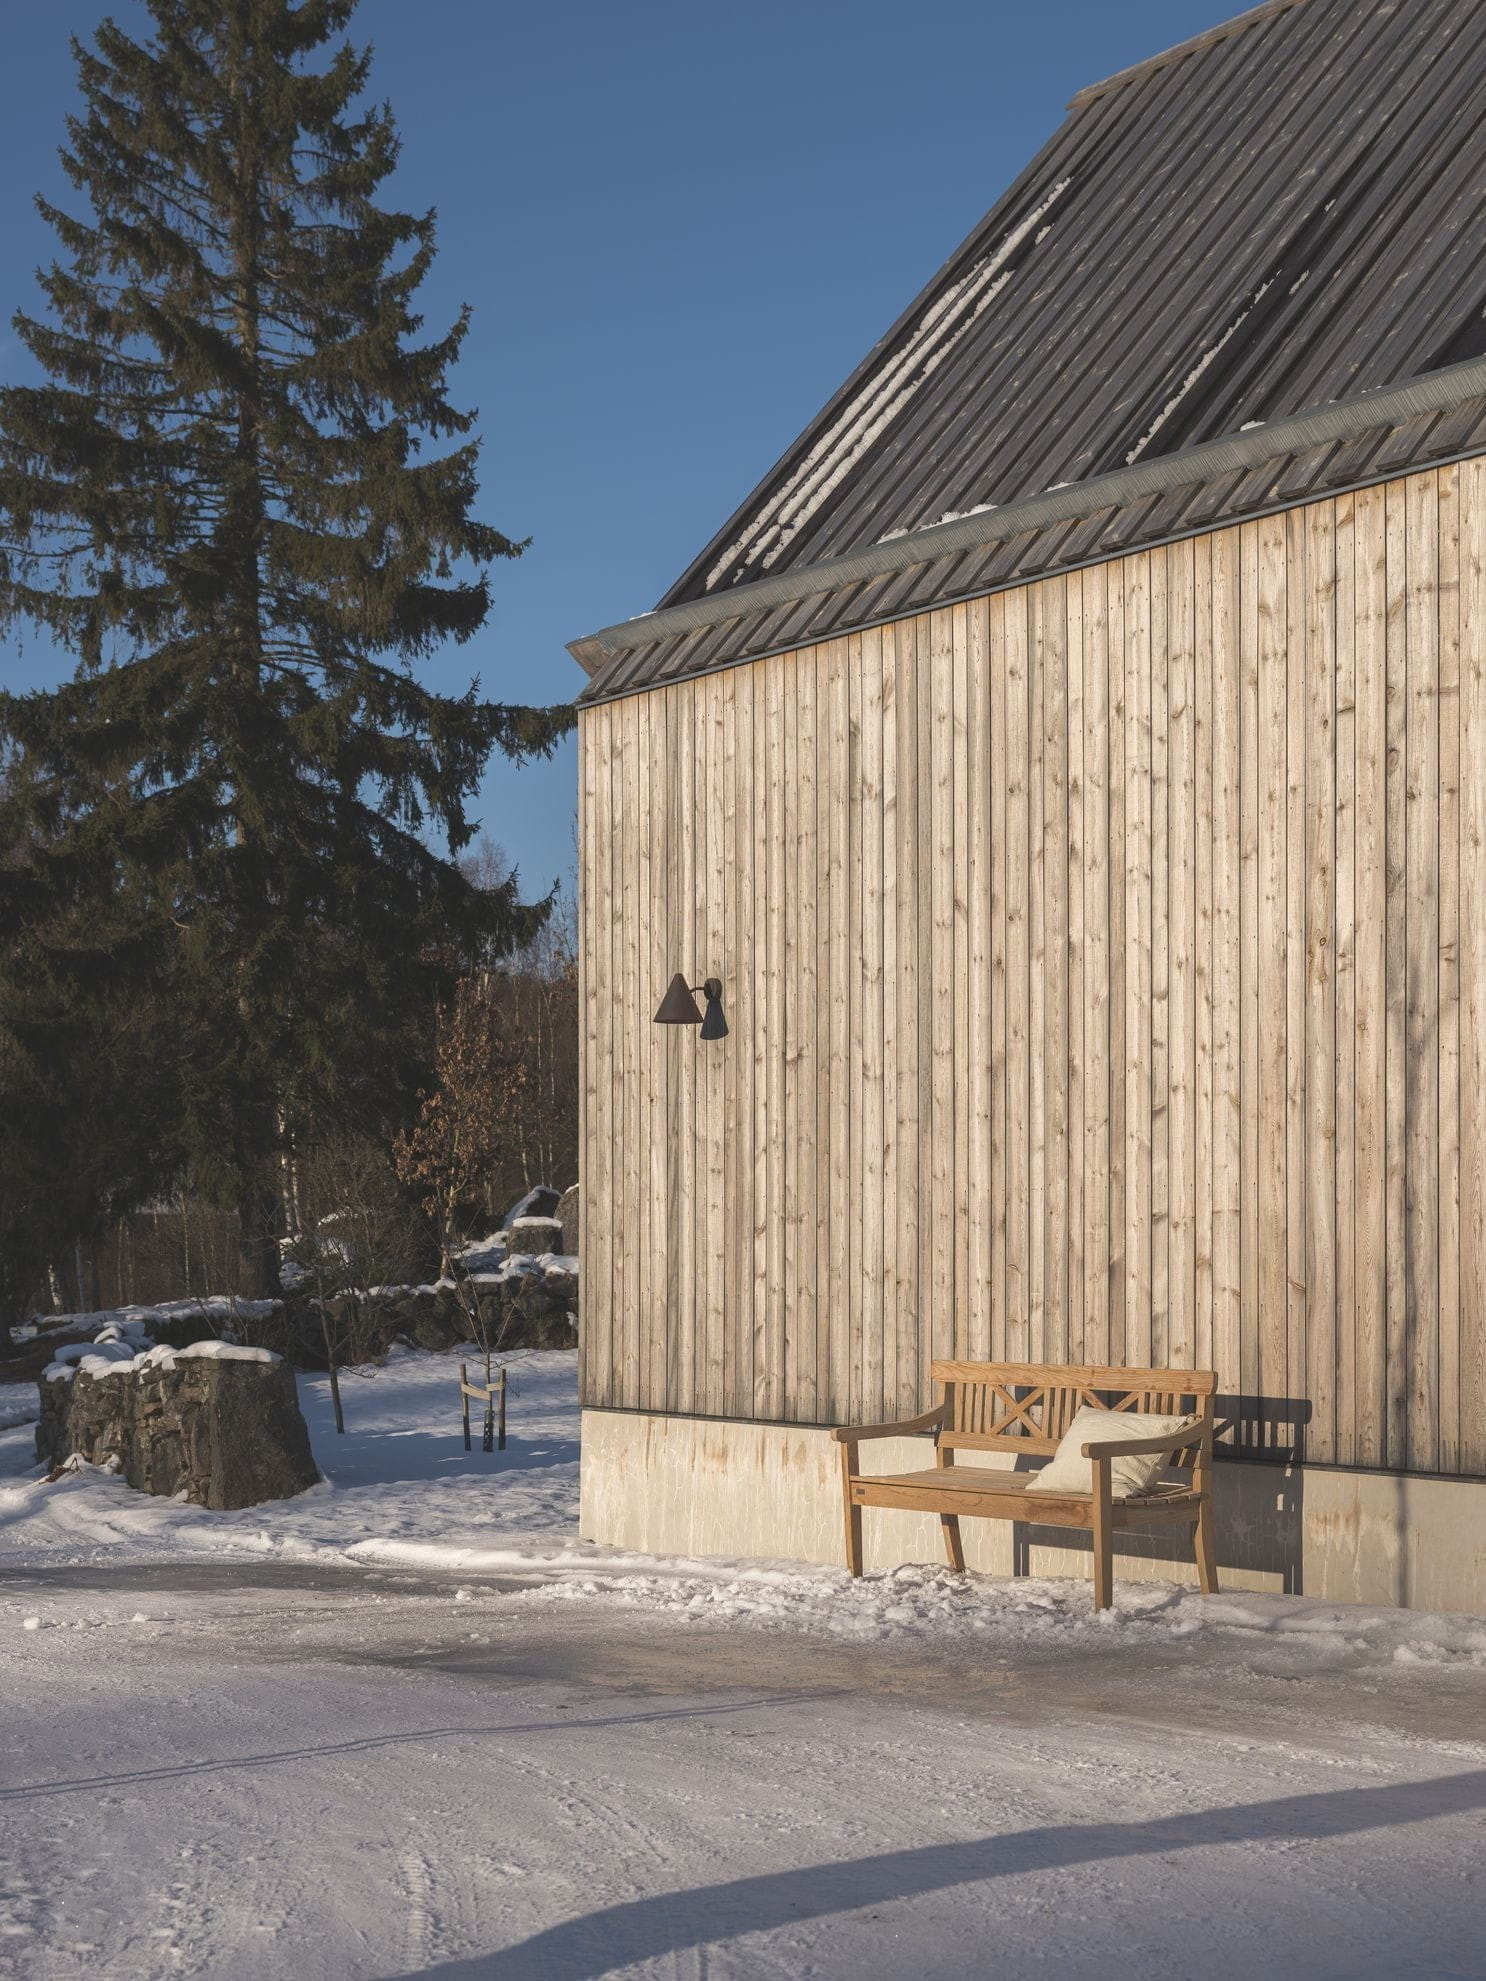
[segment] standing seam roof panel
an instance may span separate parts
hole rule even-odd
[[[933,520],[934,480],[952,479],[966,488],[965,504],[989,496],[987,452],[994,452],[997,475],[1024,493],[1033,485],[1032,451],[1046,444],[1046,430],[1023,412],[1029,393],[1035,396],[1050,373],[1065,384],[1055,414],[1071,434],[1076,431],[1075,414],[1098,429],[1124,403],[1134,411],[1138,398],[1112,399],[1104,350],[1120,336],[1122,300],[1132,292],[1148,312],[1152,288],[1162,280],[1148,256],[1127,251],[1141,222],[1134,210],[1118,205],[1106,241],[1107,254],[1122,268],[1119,281],[1096,284],[1077,281],[1049,280],[1023,322],[1008,323],[978,363],[967,364],[965,376],[946,377],[939,398],[916,409],[884,449],[884,467],[893,451],[915,454],[926,474],[904,505],[904,520],[912,527]],[[1151,91],[1147,99],[1156,121],[1132,118],[1122,148],[1142,151],[1143,209],[1147,213],[1171,192],[1181,196],[1188,208],[1190,226],[1196,228],[1204,195],[1202,172],[1193,172],[1190,131],[1217,128],[1238,109],[1244,78],[1230,71],[1213,75],[1190,105],[1174,105],[1169,92]],[[1059,479],[1077,479],[1093,468],[1072,438]],[[965,415],[981,406],[995,406],[998,438],[993,450],[979,420]],[[997,376],[1008,356],[1027,375]],[[1027,431],[1018,456],[1011,453],[1019,429]],[[1312,75],[1305,85],[1316,92],[1322,83]],[[1090,318],[1098,330],[1097,338],[1087,334]],[[957,427],[961,446],[949,451]],[[1116,161],[1105,159],[1106,170],[1117,170]],[[1153,140],[1162,148],[1147,156]]]
[[[1148,341],[1124,336],[1118,352],[1088,340],[1080,353],[1061,354],[1067,333],[1045,344],[1033,344],[1039,377],[1079,378],[1079,365],[1090,382],[1089,398],[1095,421],[1104,420],[1106,456],[1077,465],[1090,472],[1116,465],[1108,430],[1112,414],[1129,406],[1132,423],[1145,414],[1174,364],[1190,364],[1192,344],[1208,349],[1235,314],[1232,292],[1226,292],[1193,337],[1184,358],[1175,357],[1175,340],[1152,358]],[[1249,260],[1239,280],[1239,300],[1258,286],[1293,228],[1293,219],[1276,196],[1276,185],[1290,177],[1287,151],[1272,140],[1272,128],[1267,126],[1256,178],[1245,169],[1232,190],[1248,185],[1247,197],[1224,214],[1225,231],[1208,242],[1188,281],[1199,297],[1212,290],[1202,271],[1215,262],[1230,269],[1240,254]],[[1189,306],[1179,287],[1174,288],[1170,263],[1134,252],[1136,236],[1113,234],[1112,258],[1123,259],[1127,279],[1119,284],[1084,284],[1091,296],[1086,306],[1112,325],[1109,342],[1122,335],[1120,306],[1127,291],[1134,291],[1139,308],[1133,320],[1139,326],[1153,313],[1156,300],[1178,323]],[[1289,116],[1300,132],[1312,130],[1330,92],[1328,73],[1302,70],[1292,85]],[[981,382],[962,383],[946,368],[941,397],[951,418],[964,422],[966,408],[1000,402],[1002,395]],[[1206,187],[1192,188],[1177,153],[1171,176],[1189,210],[1200,217],[1210,197]],[[1124,203],[1137,228],[1165,214],[1147,179],[1142,180],[1142,199]],[[1110,385],[1119,378],[1121,359],[1128,374],[1132,357],[1147,381],[1143,398],[1133,392],[1124,398]],[[1069,403],[1066,389],[1050,421],[1039,423],[1029,417],[1019,422],[1031,438],[1046,446],[1046,435]],[[823,554],[834,554],[867,536],[856,528],[847,541],[822,543]],[[936,451],[919,437],[914,448],[916,459],[935,461]],[[1200,105],[1186,120],[1185,129],[1202,128],[1207,117]],[[1015,494],[1048,484],[1031,477]],[[1304,20],[1307,10],[1280,17],[1280,23]],[[1405,70],[1405,87],[1418,87],[1420,78]],[[1062,306],[1055,284],[1050,291],[1053,307]],[[1065,467],[1059,479],[1080,478]],[[883,447],[885,459],[894,444],[890,436]],[[1319,10],[1311,16],[1313,26],[1323,20]],[[1232,237],[1237,228],[1242,245]]]
[[[1109,470],[1153,427],[1144,455],[1219,437],[1246,414],[1267,419],[1419,375],[1445,350],[1483,297],[1455,286],[1486,255],[1486,155],[1471,104],[1486,91],[1486,12],[1468,0],[1304,0],[1098,94],[1076,111],[664,601],[707,596],[706,576],[735,540],[754,546],[733,557],[710,590],[738,588],[744,613],[748,579],[806,567],[944,516]],[[781,493],[794,482],[819,498],[812,513],[789,509],[780,542]],[[856,438],[820,448],[834,427],[861,428]]]

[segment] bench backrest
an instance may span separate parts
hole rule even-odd
[[[1217,1375],[1207,1371],[944,1361],[932,1363],[931,1374],[948,1409],[938,1440],[941,1447],[1047,1454],[1053,1452],[1080,1407],[1165,1415],[1197,1414],[1210,1431]]]

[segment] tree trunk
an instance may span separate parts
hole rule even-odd
[[[266,1201],[262,1193],[249,1188],[243,1191],[238,1204],[239,1227],[236,1294],[242,1299],[270,1300],[280,1298],[278,1247],[274,1231],[273,1200],[271,1193]]]
[[[334,1414],[336,1434],[344,1434],[345,1428],[342,1402],[339,1384],[337,1344],[334,1338],[321,1276],[320,1282],[321,1290],[320,1306],[323,1338]]]

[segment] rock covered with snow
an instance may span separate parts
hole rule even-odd
[[[580,1248],[579,1242],[580,1186],[575,1183],[564,1192],[553,1214],[562,1229],[562,1240],[558,1250],[564,1254],[577,1256]]]
[[[578,1259],[560,1252],[513,1253],[481,1247],[464,1260],[461,1285],[447,1278],[429,1286],[377,1287],[365,1293],[345,1292],[326,1302],[340,1340],[357,1343],[361,1355],[383,1354],[397,1340],[432,1350],[444,1350],[467,1341],[474,1330],[464,1300],[476,1302],[482,1327],[502,1350],[572,1348],[577,1340]]]
[[[506,1230],[519,1221],[531,1217],[550,1218],[558,1208],[561,1193],[548,1184],[537,1184],[510,1208],[502,1222],[502,1229]]]
[[[64,1353],[42,1376],[36,1443],[38,1461],[56,1468],[76,1455],[91,1464],[112,1466],[140,1491],[185,1499],[214,1509],[231,1509],[295,1495],[313,1485],[318,1477],[291,1367],[271,1351],[211,1339],[176,1349],[162,1343],[136,1352],[132,1341],[100,1338],[77,1354]]]
[[[106,1335],[122,1338],[159,1339],[162,1335],[179,1334],[186,1340],[198,1338],[209,1329],[217,1332],[246,1323],[267,1321],[281,1305],[274,1300],[248,1300],[229,1295],[211,1295],[158,1303],[152,1306],[130,1305],[112,1309],[40,1316],[32,1332],[43,1335],[89,1332],[98,1341]]]
[[[563,1233],[561,1224],[555,1217],[526,1215],[511,1222],[507,1229],[507,1243],[508,1257],[551,1255],[563,1251]]]

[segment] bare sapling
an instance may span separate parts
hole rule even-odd
[[[491,1450],[494,1430],[494,1365],[507,1329],[505,1305],[481,1300],[466,1257],[484,1217],[484,1193],[488,1178],[523,1118],[530,1076],[521,1043],[502,1028],[497,1008],[481,983],[465,980],[441,1020],[435,1059],[436,1086],[421,1096],[417,1117],[395,1144],[394,1159],[400,1179],[418,1200],[438,1242],[442,1278],[449,1285],[483,1359],[486,1396],[485,1450]]]

